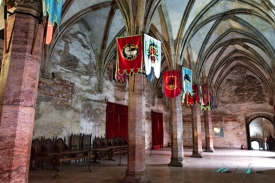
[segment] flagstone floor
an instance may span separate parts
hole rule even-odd
[[[203,153],[203,158],[192,158],[192,148],[184,148],[184,157],[186,165],[183,167],[168,167],[171,155],[170,148],[165,148],[160,150],[153,150],[150,157],[150,151],[146,150],[146,169],[148,177],[150,178],[152,183],[275,183],[275,152],[267,151],[250,150],[228,149],[215,149],[215,153]],[[116,161],[100,160],[102,164],[91,164],[91,172],[89,172],[87,163],[81,163],[66,165],[62,165],[58,176],[54,179],[55,172],[51,170],[42,170],[30,171],[29,176],[29,183],[101,183],[119,183],[124,178],[127,167],[127,157],[122,155],[121,164],[119,166],[119,157],[115,157]],[[221,172],[226,169],[228,170],[224,173]],[[216,172],[220,169],[223,169],[218,173]]]

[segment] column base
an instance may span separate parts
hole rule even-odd
[[[184,158],[172,158],[171,156],[171,162],[167,165],[170,166],[178,167],[182,167],[187,164],[185,162],[183,159]]]
[[[193,155],[192,153],[191,157],[199,158],[202,158],[202,152],[194,151],[193,150]]]
[[[151,181],[148,177],[146,171],[128,171],[127,169],[126,174],[126,176],[124,178],[121,182],[122,183],[150,183]]]
[[[203,152],[215,152],[214,149],[215,148],[205,148],[205,151]]]

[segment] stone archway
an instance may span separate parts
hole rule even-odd
[[[251,149],[251,144],[250,142],[251,140],[249,126],[252,121],[257,118],[260,117],[267,119],[273,124],[273,128],[274,134],[272,135],[275,135],[275,131],[274,120],[275,122],[274,118],[275,118],[274,114],[267,112],[252,112],[254,113],[247,114],[245,117],[246,128],[247,140],[247,146],[250,151]]]

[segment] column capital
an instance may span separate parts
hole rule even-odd
[[[8,0],[8,3],[10,7],[16,7],[15,14],[16,12],[30,14],[36,17],[39,17],[42,11],[42,1],[40,0]]]

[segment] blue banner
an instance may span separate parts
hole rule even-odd
[[[52,26],[54,26],[54,23],[57,23],[58,26],[60,23],[62,10],[63,0],[44,0],[46,1],[45,3],[46,5],[44,13],[46,11],[48,13],[49,17],[49,21]]]
[[[215,110],[214,97],[215,96],[211,96],[211,110]]]
[[[188,69],[189,68],[182,67],[182,72],[183,88],[183,95],[187,94],[186,93],[190,95],[193,95],[192,86],[192,70]]]

